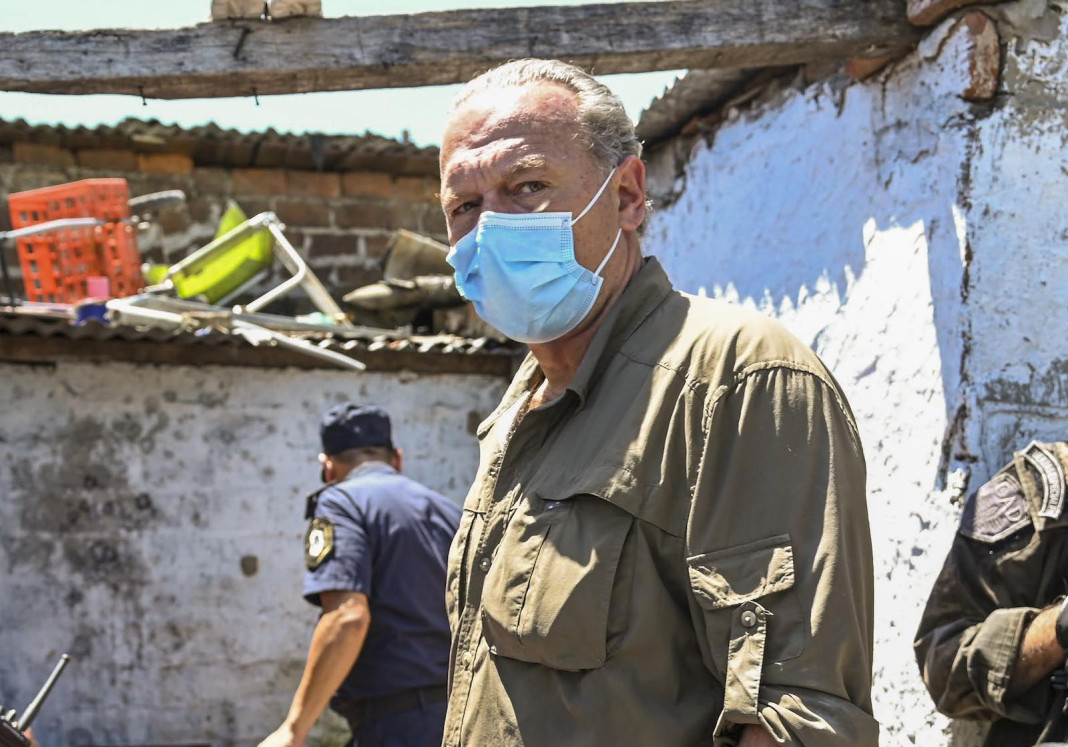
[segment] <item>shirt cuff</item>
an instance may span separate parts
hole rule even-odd
[[[1040,610],[1032,607],[1000,609],[993,611],[981,625],[969,648],[973,653],[968,663],[969,674],[985,706],[1001,717],[1026,723],[1040,722],[1047,712],[1049,687],[1042,681],[1021,696],[1008,701],[1006,696],[1020,652],[1026,629]]]

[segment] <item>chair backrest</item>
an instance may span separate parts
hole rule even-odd
[[[225,302],[268,272],[273,262],[273,236],[264,228],[236,245],[206,253],[172,276],[176,293],[180,298],[201,300],[207,303],[216,304]],[[232,201],[223,215],[215,237],[217,239],[247,221],[246,213]]]

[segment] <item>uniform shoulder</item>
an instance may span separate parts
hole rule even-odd
[[[672,342],[663,349],[664,363],[677,370],[684,370],[694,379],[716,386],[736,381],[752,370],[785,367],[810,372],[830,383],[831,376],[816,354],[778,321],[755,310],[721,300],[676,293],[645,323],[650,334],[663,338],[672,337]],[[656,349],[640,342],[646,350]]]

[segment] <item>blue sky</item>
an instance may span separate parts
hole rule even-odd
[[[399,139],[406,129],[413,141],[421,145],[437,144],[444,124],[443,114],[456,86],[440,86],[423,88],[319,93],[261,97],[259,106],[250,98],[202,99],[175,101],[149,100],[145,106],[136,96],[59,96],[0,92],[0,119],[25,118],[28,122],[91,126],[115,123],[127,117],[154,118],[188,127],[212,122],[244,131],[262,130],[269,127],[290,132],[360,133],[370,131]],[[17,11],[0,12],[0,31],[18,32],[39,29],[83,30],[93,28],[175,28],[207,21],[211,0],[42,0],[36,3],[21,2]],[[564,4],[564,0],[322,0],[324,16],[421,12],[480,7],[518,7],[551,4]],[[619,95],[633,118],[680,73],[674,71],[601,77]],[[586,0],[571,0],[571,4],[583,4]]]

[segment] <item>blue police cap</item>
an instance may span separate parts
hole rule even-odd
[[[390,420],[388,414],[381,408],[373,406],[361,406],[350,401],[330,408],[323,416],[320,427],[320,435],[322,452],[328,455],[338,454],[348,449],[364,447],[382,447],[393,449]]]

